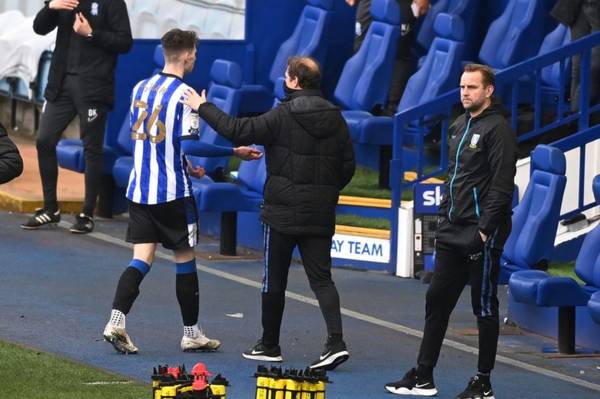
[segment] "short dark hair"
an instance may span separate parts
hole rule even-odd
[[[321,77],[320,67],[317,61],[311,57],[293,56],[288,59],[288,74],[291,79],[297,78],[301,88],[306,89],[320,89]]]
[[[191,51],[196,47],[197,35],[195,31],[187,31],[175,28],[170,30],[162,36],[161,41],[166,60],[169,61],[175,61],[183,51]]]
[[[495,74],[494,70],[490,67],[486,65],[482,64],[471,63],[464,66],[464,72],[480,72],[482,76],[482,80],[484,87],[490,86],[495,86]]]

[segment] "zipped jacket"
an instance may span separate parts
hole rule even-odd
[[[49,9],[48,2],[37,14],[33,23],[33,30],[40,35],[48,34],[57,28],[56,46],[53,55],[45,94],[45,98],[49,101],[55,101],[59,94],[69,65],[69,57],[77,57],[70,62],[77,67],[79,83],[84,104],[103,105],[110,109],[114,102],[114,76],[118,54],[128,52],[133,43],[129,19],[125,2],[121,0],[80,0],[78,6],[74,11]],[[85,38],[73,33],[73,26],[76,12],[81,12],[89,22],[93,31],[92,38]],[[79,51],[75,54],[70,54],[71,40],[79,41]]]
[[[506,119],[501,113],[499,108],[492,104],[476,117],[472,118],[468,112],[458,117],[449,129],[449,163],[446,190],[440,206],[440,214],[454,224],[477,224],[480,231],[489,236],[496,231],[499,226],[511,218],[512,212],[511,208],[516,170],[517,150],[516,138]]]

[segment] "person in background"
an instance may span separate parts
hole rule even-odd
[[[600,0],[558,0],[551,11],[551,15],[560,22],[570,27],[571,39],[573,41],[594,33],[600,31]],[[591,74],[589,79],[590,85],[589,95],[591,104],[597,103],[600,95],[600,46],[592,48],[590,70]],[[573,57],[572,62],[571,91],[570,90],[572,109],[575,113],[579,110],[580,90],[581,56],[578,54]]]
[[[73,233],[88,233],[94,230],[93,215],[103,176],[103,145],[107,116],[114,103],[114,75],[118,55],[129,51],[132,45],[132,36],[126,5],[123,0],[48,0],[34,18],[33,29],[37,34],[48,35],[57,27],[56,44],[51,63],[49,75],[36,143],[40,176],[43,190],[44,206],[20,226],[25,229],[34,230],[46,225],[60,223],[61,216],[57,198],[57,186],[58,170],[56,146],[64,130],[75,117],[79,116],[81,137],[83,142],[85,162],[85,194],[83,207],[69,231]]]
[[[384,108],[381,112],[385,115],[391,115],[395,114],[408,80],[415,70],[416,63],[412,53],[412,47],[416,38],[414,29],[418,18],[424,16],[428,11],[430,7],[430,0],[397,0],[400,7],[401,15],[401,30],[396,52],[396,56],[391,79],[387,102]],[[354,48],[354,52],[358,51],[372,22],[372,18],[370,10],[371,6],[371,0],[345,0],[348,5],[357,7],[356,14]]]

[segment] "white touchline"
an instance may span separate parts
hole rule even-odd
[[[596,391],[600,391],[600,385],[554,371],[533,365],[501,355],[497,355],[496,361],[542,375],[567,382]],[[418,330],[399,324],[380,319],[366,314],[341,307],[341,313],[346,316],[395,331],[417,338],[422,338],[423,335],[422,331]],[[261,283],[226,272],[211,268],[205,265],[197,264],[197,269],[203,272],[248,286],[260,289],[262,287]],[[133,245],[122,240],[103,233],[93,232],[86,235],[107,242],[123,247],[132,248]],[[478,349],[456,341],[448,339],[444,339],[443,344],[457,350],[475,355],[478,355]],[[302,295],[287,291],[286,297],[308,304],[318,307],[318,301]],[[172,255],[164,253],[159,250],[156,253],[156,257],[165,260],[172,261]],[[67,229],[71,226],[66,222],[60,221],[58,226]]]

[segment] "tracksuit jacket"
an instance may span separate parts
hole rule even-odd
[[[442,200],[439,214],[450,223],[456,225],[478,225],[478,229],[488,236],[492,235],[501,225],[510,222],[512,211],[511,207],[516,169],[517,151],[516,137],[499,108],[493,104],[473,119],[467,111],[455,120],[449,130],[449,159],[448,176],[445,193]],[[500,248],[503,242],[499,242]]]
[[[66,75],[70,57],[78,57],[71,61],[76,65],[83,102],[87,104],[97,104],[112,108],[114,100],[114,75],[118,54],[128,52],[133,42],[128,14],[125,2],[121,0],[80,0],[79,5],[74,11],[60,10],[53,10],[48,7],[48,2],[37,14],[33,23],[33,29],[37,34],[45,35],[58,27],[56,43],[49,74],[49,78],[44,97],[49,101],[53,101],[58,97]],[[85,38],[73,33],[73,25],[76,12],[82,12],[92,27],[93,33],[92,38]],[[72,40],[79,40],[77,54],[70,54]]]

